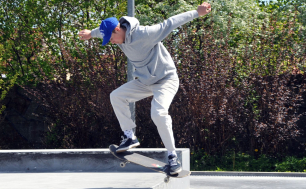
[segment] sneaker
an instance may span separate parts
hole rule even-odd
[[[176,155],[170,155],[169,154],[168,159],[170,170],[170,174],[172,175],[177,174],[182,171],[181,164],[181,163]]]
[[[136,147],[140,145],[139,141],[138,141],[136,136],[135,139],[125,137],[127,136],[125,135],[123,136],[122,137],[123,141],[122,139],[120,146],[117,148],[116,153],[118,153],[126,151],[132,148]]]

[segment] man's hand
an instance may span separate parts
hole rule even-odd
[[[203,3],[202,4],[198,6],[197,13],[198,11],[199,16],[203,16],[209,13],[210,11],[211,13],[211,5],[208,3],[205,2]]]
[[[79,33],[80,39],[83,40],[89,40],[91,37],[91,30],[84,29],[86,30],[81,30]]]

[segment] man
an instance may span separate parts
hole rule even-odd
[[[123,140],[117,150],[117,153],[123,152],[129,149],[140,145],[132,129],[136,127],[135,123],[131,120],[131,114],[129,108],[129,103],[138,101],[142,99],[153,95],[151,106],[151,117],[157,128],[161,138],[168,152],[168,156],[170,168],[170,174],[178,174],[182,169],[176,153],[172,127],[172,120],[168,112],[171,103],[179,87],[179,80],[174,62],[166,49],[161,42],[165,38],[176,28],[200,16],[208,14],[211,10],[211,5],[205,2],[198,6],[197,10],[185,12],[172,17],[159,24],[151,26],[141,26],[136,18],[124,16],[119,21],[113,17],[103,20],[99,28],[92,30],[84,30],[80,31],[79,35],[82,40],[87,40],[93,37],[103,38],[102,45],[106,45],[109,41],[114,44],[117,44],[129,59],[136,69],[132,75],[138,79],[129,82],[121,86],[112,92],[110,96],[112,106],[119,122],[124,135]]]

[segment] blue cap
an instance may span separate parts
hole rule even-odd
[[[113,31],[117,26],[119,22],[116,17],[111,17],[109,18],[108,18],[104,20],[102,20],[100,27],[100,31],[103,38],[103,41],[102,46],[106,45],[109,42]]]

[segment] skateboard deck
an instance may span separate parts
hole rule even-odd
[[[131,162],[138,165],[145,167],[154,171],[155,171],[166,174],[167,177],[164,180],[165,183],[169,182],[170,177],[177,178],[182,178],[190,175],[190,171],[183,170],[179,173],[174,175],[171,175],[169,171],[169,165],[166,163],[150,158],[134,152],[127,151],[120,153],[116,153],[116,148],[117,150],[118,146],[113,144],[109,146],[110,152],[116,157],[122,161],[120,164],[121,168],[125,167],[126,163],[130,163]]]

